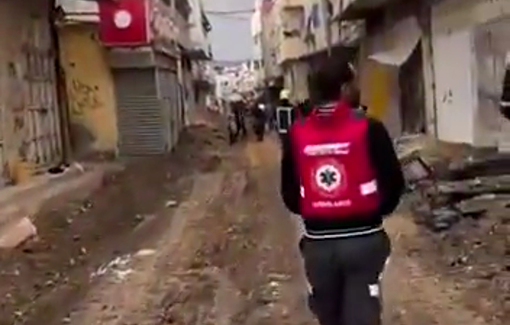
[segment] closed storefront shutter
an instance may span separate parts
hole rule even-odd
[[[170,76],[171,72],[167,69],[161,68],[157,68],[157,85],[161,106],[163,121],[164,130],[166,145],[165,143],[167,149],[171,148],[174,140],[173,139],[172,112],[171,104],[172,96],[171,90],[169,86],[170,80]]]
[[[144,69],[118,69],[114,71],[114,77],[118,110],[119,150],[121,155],[128,156],[157,155],[165,152],[167,145],[165,130],[164,115],[158,93],[156,78],[156,70],[149,68]]]

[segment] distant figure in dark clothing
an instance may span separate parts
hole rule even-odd
[[[241,101],[236,101],[232,103],[232,111],[234,116],[236,127],[235,139],[237,140],[239,137],[244,138],[246,138],[247,134],[246,124],[245,120],[246,108],[245,104]]]
[[[229,144],[231,145],[235,143],[237,139],[238,129],[238,128],[235,117],[233,113],[229,113],[227,119],[227,127],[229,139]]]
[[[264,137],[265,132],[266,116],[265,109],[265,105],[261,103],[254,103],[256,104],[252,107],[253,123],[254,132],[256,136],[258,141],[262,141]]]
[[[265,112],[266,116],[266,120],[268,125],[268,129],[271,131],[273,131],[277,129],[276,115],[276,108],[274,104],[272,103],[267,103],[266,106]]]
[[[507,62],[506,65],[503,83],[502,88],[502,93],[500,103],[500,110],[502,114],[506,119],[510,119],[510,62]],[[510,57],[506,59],[510,61]]]

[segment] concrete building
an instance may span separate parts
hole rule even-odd
[[[187,55],[191,60],[191,70],[187,80],[192,81],[187,84],[187,92],[190,94],[186,103],[186,124],[189,124],[190,120],[189,118],[194,115],[193,110],[198,107],[202,108],[206,106],[206,99],[209,93],[212,92],[213,82],[207,72],[208,62],[213,58],[211,42],[209,37],[212,27],[205,13],[202,0],[190,0],[191,11],[189,19],[191,45]]]
[[[366,29],[360,44],[358,56],[359,81],[362,93],[362,102],[368,106],[370,114],[384,122],[392,135],[396,136],[406,133],[426,132],[427,128],[426,113],[427,97],[432,91],[430,83],[425,83],[431,74],[431,68],[427,60],[430,50],[426,41],[422,41],[427,20],[425,5],[421,2],[392,2],[388,1],[368,2],[364,5],[362,1],[350,0],[341,2],[336,18],[342,21],[364,20]]]
[[[282,73],[281,69],[278,63],[279,61],[279,55],[281,27],[280,14],[279,16],[278,5],[279,5],[277,0],[261,0],[260,5],[262,33],[262,51],[263,71],[265,79],[265,84],[268,86],[272,86],[276,84],[283,84]]]
[[[339,64],[346,61],[354,51],[355,43],[361,36],[363,23],[354,22],[343,22],[335,18],[335,13],[338,9],[339,2],[316,0],[277,0],[272,2],[272,6],[266,6],[270,11],[263,11],[263,35],[273,35],[265,38],[265,47],[270,48],[265,53],[264,63],[266,70],[277,71],[283,78],[283,86],[290,91],[290,98],[294,103],[310,98],[320,98],[323,94],[319,93],[321,89],[336,86],[324,84],[325,79],[332,79],[327,75],[336,69]],[[272,57],[270,55],[271,49],[274,53],[277,68],[273,67]]]
[[[107,59],[108,53],[99,40],[99,8],[95,1],[60,0],[56,3],[60,6],[61,17],[58,21],[58,34],[60,46],[60,65],[65,78],[65,88],[69,138],[73,156],[78,159],[93,153],[117,153],[118,135],[115,90],[112,73]]]
[[[363,41],[363,49],[360,53],[361,80],[363,99],[374,115],[385,121],[395,135],[403,133],[425,131],[445,141],[464,143],[485,147],[496,147],[506,151],[510,149],[510,135],[508,122],[499,113],[497,104],[502,84],[505,60],[510,44],[505,35],[510,27],[509,18],[510,3],[506,1],[472,0],[458,0],[398,2],[350,0],[342,2],[338,17],[343,20],[365,19],[367,26],[367,36]]]
[[[250,60],[252,61],[242,62],[236,65],[221,68],[215,75],[215,94],[217,98],[228,102],[232,97],[247,96],[251,95],[257,86],[257,74],[259,71],[258,60]]]
[[[62,16],[59,23],[60,54],[66,81],[67,102],[71,143],[75,157],[85,157],[99,152],[126,155],[139,155],[158,154],[171,150],[177,142],[180,133],[197,103],[203,102],[201,76],[202,62],[212,58],[208,34],[211,28],[199,0],[147,0],[143,1],[133,0],[91,2],[78,0],[59,0]]]
[[[510,123],[499,114],[498,102],[502,88],[502,82],[505,69],[505,58],[510,50],[510,41],[507,36],[510,29],[510,2],[499,0],[495,1],[481,0],[454,1],[448,0],[436,4],[431,7],[431,25],[430,38],[433,48],[432,63],[434,67],[436,124],[438,138],[448,141],[470,143],[478,146],[495,146],[504,151],[510,151]],[[455,64],[451,64],[451,57],[455,58]],[[461,123],[452,123],[452,121],[464,121]]]
[[[265,78],[262,61],[263,59],[263,45],[262,14],[261,9],[262,0],[255,0],[255,10],[252,16],[251,21],[251,33],[253,41],[254,46],[253,51],[253,57],[256,64],[256,74],[255,76],[257,89],[263,87]]]

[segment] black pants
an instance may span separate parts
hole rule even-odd
[[[246,138],[247,134],[247,130],[245,122],[246,121],[242,118],[236,118],[236,129],[235,138],[238,139],[239,137],[244,138]]]
[[[391,249],[390,241],[386,233],[382,231],[378,233],[362,236],[338,239],[316,240],[304,238],[300,244],[305,263],[306,274],[311,288],[309,299],[310,308],[317,317],[321,325],[381,325],[382,300],[380,286],[380,277]]]

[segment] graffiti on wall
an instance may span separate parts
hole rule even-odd
[[[102,106],[99,94],[99,88],[96,86],[87,84],[77,79],[71,80],[69,95],[70,107],[72,115],[79,116],[84,115],[86,111],[90,110],[94,110]]]

